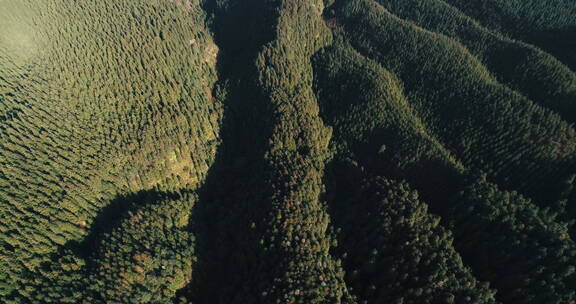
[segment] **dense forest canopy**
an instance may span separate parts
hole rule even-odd
[[[576,1],[445,0],[90,0],[77,2],[62,0],[0,0],[0,303],[304,303],[374,304],[379,303],[485,303],[574,304],[576,297]]]

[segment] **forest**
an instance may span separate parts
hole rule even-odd
[[[571,0],[128,0],[0,0],[0,303],[255,304],[467,304],[576,304],[576,2]]]

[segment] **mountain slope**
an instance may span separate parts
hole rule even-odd
[[[10,303],[558,303],[576,302],[576,79],[574,60],[572,2],[420,0],[393,1],[385,0],[140,0],[126,1],[0,0],[0,303]]]

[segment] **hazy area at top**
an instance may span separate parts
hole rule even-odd
[[[20,1],[10,0],[0,0],[0,35],[0,62],[5,64],[9,63],[18,65],[27,63],[36,56],[41,48],[37,29],[32,25],[34,16],[34,12]]]

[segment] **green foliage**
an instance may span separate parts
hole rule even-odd
[[[92,263],[91,267],[96,270],[90,279],[93,287],[95,283],[103,285],[95,291],[108,301],[117,302],[124,302],[129,301],[135,303],[149,302],[160,303],[170,303],[169,299],[174,296],[175,292],[191,281],[192,267],[194,260],[194,239],[186,229],[188,213],[191,209],[194,198],[185,197],[176,201],[167,200],[158,204],[151,204],[130,213],[110,234],[105,236],[99,245],[97,251],[91,259]]]
[[[514,192],[503,191],[481,178],[458,194],[454,199],[453,208],[449,216],[453,221],[455,236],[455,246],[462,255],[465,261],[475,269],[478,277],[492,282],[498,290],[498,298],[506,303],[566,303],[575,298],[576,269],[574,263],[576,256],[576,245],[569,235],[566,223],[555,222],[556,215],[546,210],[539,209],[529,200]]]
[[[339,251],[344,255],[344,266],[347,270],[346,278],[354,293],[366,303],[496,303],[494,299],[494,291],[489,289],[486,283],[481,283],[476,280],[469,269],[463,265],[460,257],[452,245],[452,234],[439,224],[440,218],[428,213],[427,205],[421,202],[417,193],[406,184],[378,177],[366,181],[340,181],[333,186],[339,189],[345,188],[352,193],[337,190],[334,199],[331,203],[336,225],[341,227]]]
[[[215,155],[221,112],[218,102],[207,97],[216,79],[214,56],[217,49],[203,23],[204,15],[198,6],[188,7],[166,1],[117,1],[110,3],[91,1],[76,5],[57,0],[45,1],[20,1],[4,0],[0,11],[13,17],[1,21],[29,36],[40,50],[25,54],[20,51],[1,52],[0,61],[0,231],[4,250],[0,250],[0,259],[9,279],[2,287],[3,295],[17,289],[21,272],[34,271],[59,247],[70,241],[82,241],[97,214],[115,196],[155,187],[166,190],[199,187]]]
[[[516,189],[546,202],[554,200],[550,191],[565,175],[575,171],[576,131],[556,114],[543,109],[518,93],[499,83],[486,69],[477,58],[472,56],[464,46],[442,35],[424,30],[394,16],[377,3],[367,0],[344,1],[336,13],[343,23],[344,35],[359,52],[376,61],[393,73],[402,81],[409,101],[428,129],[468,168],[482,170],[488,173],[489,177],[506,187]],[[523,176],[515,179],[510,176]]]
[[[194,238],[187,229],[189,213],[196,198],[189,195],[177,196],[171,195],[149,194],[134,202],[125,201],[120,203],[130,206],[128,211],[123,214],[114,227],[108,231],[92,234],[88,242],[80,245],[79,254],[68,249],[58,255],[54,261],[42,266],[39,275],[30,274],[31,278],[26,281],[26,286],[19,292],[20,296],[34,302],[53,303],[170,303],[176,292],[191,281],[192,267],[195,260],[194,251]],[[82,257],[82,251],[87,252],[86,257]]]
[[[366,58],[339,39],[334,45],[318,53],[315,58],[315,76],[322,118],[334,128],[334,139],[331,143],[339,158],[358,160],[364,168],[377,174],[387,174],[406,179],[426,192],[436,196],[442,196],[443,189],[455,186],[466,168],[447,150],[433,133],[428,130],[422,120],[404,95],[404,88],[396,76],[383,68],[375,61]]]
[[[352,303],[343,281],[343,271],[339,262],[330,255],[332,240],[327,230],[329,222],[324,203],[320,198],[323,191],[322,181],[324,165],[329,155],[328,145],[331,137],[331,129],[324,125],[318,114],[319,110],[312,88],[312,68],[309,59],[318,49],[331,41],[331,35],[320,17],[322,12],[322,1],[285,0],[279,3],[279,15],[276,27],[276,39],[265,45],[257,60],[258,82],[265,100],[271,105],[274,115],[271,125],[272,131],[265,157],[266,183],[271,195],[264,198],[271,206],[269,214],[256,222],[263,228],[262,247],[270,257],[263,261],[264,277],[269,278],[261,291],[263,302],[270,303],[296,302],[301,303]]]
[[[522,39],[535,44],[557,56],[574,70],[576,69],[576,57],[573,51],[574,44],[573,39],[575,33],[576,21],[573,17],[576,13],[576,5],[573,1],[565,0],[542,1],[530,0],[526,1],[514,0],[510,1],[502,0],[468,1],[456,0],[444,0],[457,7],[491,29],[505,33],[518,39]]]
[[[543,107],[552,109],[569,122],[576,122],[576,75],[569,69],[553,57],[537,48],[521,42],[508,39],[481,26],[476,22],[455,8],[440,0],[420,0],[400,1],[380,0],[379,3],[397,16],[410,21],[419,26],[428,30],[445,35],[460,43],[483,63],[490,72],[504,84],[518,91]]]
[[[348,303],[573,303],[576,299],[576,178],[576,62],[571,42],[574,35],[574,3],[569,1],[349,0],[137,0],[128,1],[0,0],[0,303]]]

